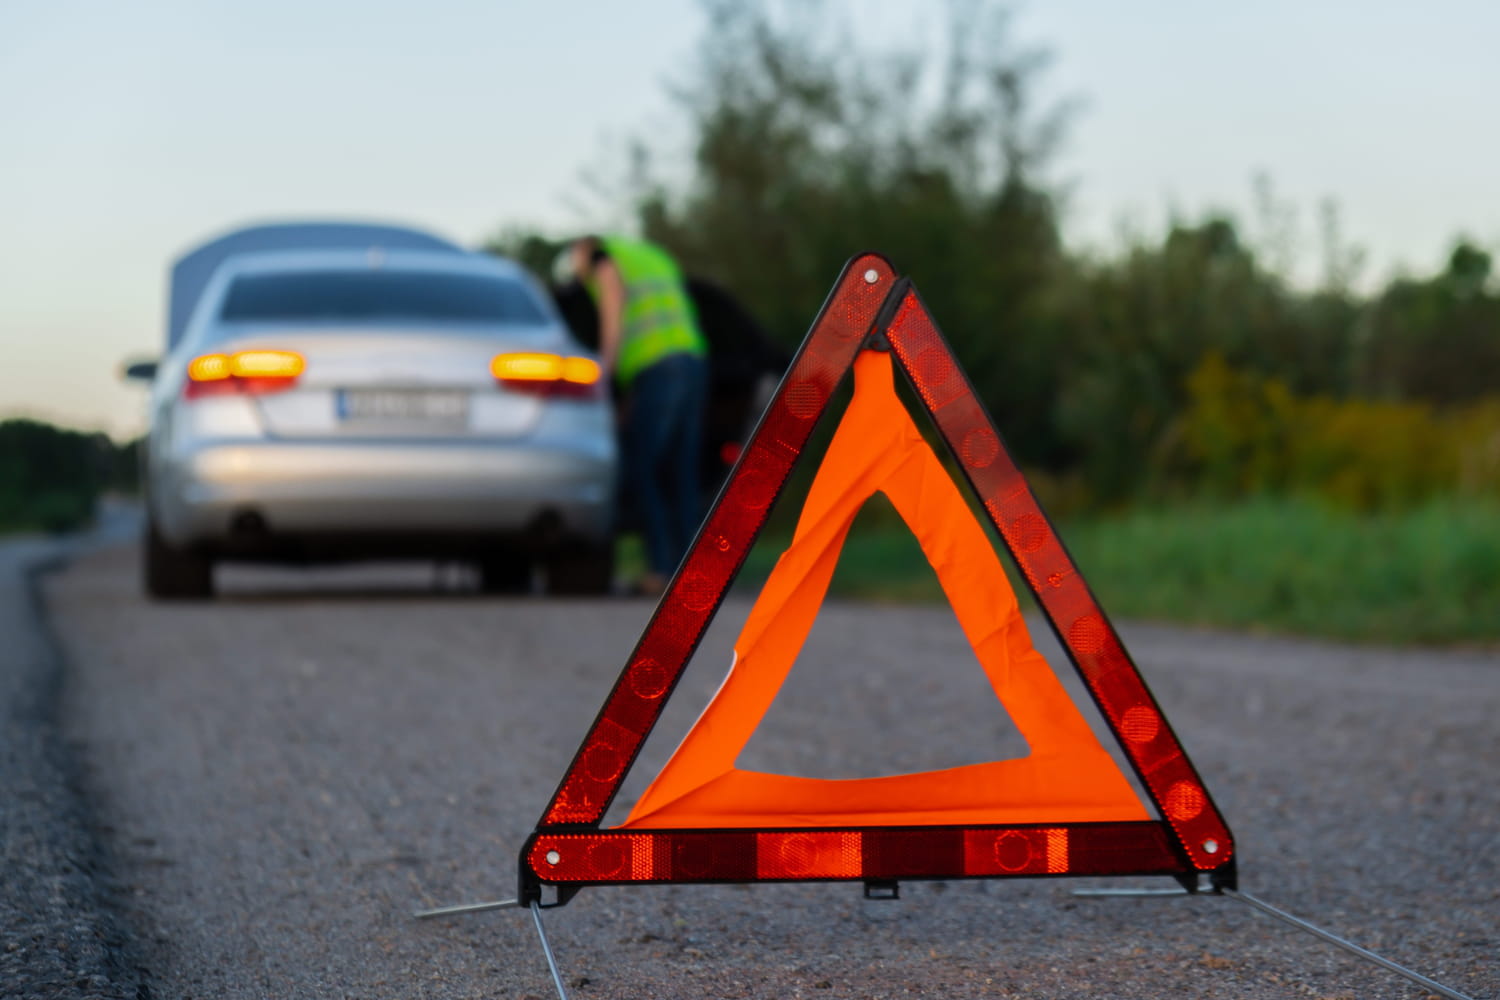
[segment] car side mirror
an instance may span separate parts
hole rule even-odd
[[[154,379],[158,369],[158,362],[154,360],[143,360],[130,363],[123,368],[123,376],[127,379],[150,382]]]

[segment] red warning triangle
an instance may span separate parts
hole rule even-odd
[[[560,903],[585,884],[848,879],[882,883],[902,879],[1047,875],[1172,874],[1192,884],[1206,871],[1217,885],[1233,886],[1232,836],[1149,691],[1036,500],[915,291],[878,255],[866,255],[849,262],[521,855],[521,902],[538,900],[542,884],[556,885]],[[884,492],[917,537],[991,685],[1031,747],[1027,756],[925,772],[864,779],[815,779],[740,770],[733,765],[786,678],[817,616],[849,526],[875,491]],[[718,692],[622,825],[601,830],[600,822],[729,587],[838,383],[853,368],[856,390],[808,493],[794,538],[759,595],[735,646],[735,662]],[[985,532],[894,391],[893,367],[906,375],[1060,639],[1160,819],[1153,816],[1032,644],[1016,598]]]

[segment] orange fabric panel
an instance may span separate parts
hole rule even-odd
[[[867,825],[1053,823],[1150,819],[1142,802],[1034,646],[994,547],[896,394],[890,355],[866,350],[855,361],[855,392],[805,501],[793,540],[767,580],[735,645],[736,659],[718,692],[621,826],[625,828],[792,827]],[[1025,757],[918,773],[862,779],[814,779],[741,770],[734,763],[769,708],[802,648],[820,609],[848,530],[862,506],[877,491],[885,492],[921,545],[990,684],[1031,749]]]

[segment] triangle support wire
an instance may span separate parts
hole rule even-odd
[[[568,1000],[568,996],[564,986],[558,965],[545,932],[541,914],[542,906],[536,901],[532,901],[530,908],[537,933],[552,979],[560,1000]]]
[[[1296,929],[1303,931],[1358,957],[1377,965],[1450,1000],[1471,1000],[1471,998],[1408,968],[1366,949],[1247,893],[1236,889],[1224,888],[1221,894],[1245,903],[1257,910]]]

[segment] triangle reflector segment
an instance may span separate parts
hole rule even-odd
[[[1203,871],[1218,885],[1233,886],[1232,840],[1226,825],[1113,629],[1084,582],[913,288],[876,254],[849,262],[521,855],[521,900],[538,901],[542,884],[556,885],[561,903],[582,885],[664,882],[995,877],[1033,875],[1172,874],[1193,885]],[[1007,709],[1031,747],[1026,757],[881,778],[815,779],[740,770],[733,765],[786,678],[816,618],[849,526],[876,490],[885,493],[920,542],[1000,703]],[[735,662],[719,691],[622,825],[601,829],[599,824],[747,554],[835,387],[852,368],[856,390],[808,494],[793,540],[760,593],[735,646]],[[892,367],[902,369],[1057,634],[1159,817],[1155,819],[1035,648],[988,536],[894,391]]]

